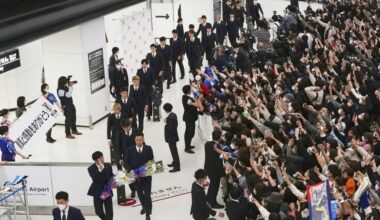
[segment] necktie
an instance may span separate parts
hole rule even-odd
[[[120,119],[120,117],[121,116],[117,115],[117,119]]]
[[[146,69],[143,70],[144,74],[146,73]]]
[[[63,220],[67,220],[65,212],[65,210],[61,211],[63,212],[62,219]]]
[[[127,100],[126,102],[126,99],[123,99],[123,103],[126,104]]]
[[[139,90],[138,89],[138,87],[135,87],[135,91]]]
[[[141,152],[141,148],[139,148],[139,152],[141,155],[142,150]]]

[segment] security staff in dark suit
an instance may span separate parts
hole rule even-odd
[[[221,16],[217,16],[217,20],[214,23],[213,27],[213,31],[216,30],[217,44],[219,45],[223,45],[224,43],[225,38],[227,35],[227,29],[226,24],[222,19],[221,21]]]
[[[169,146],[173,161],[172,163],[167,166],[172,167],[174,168],[168,172],[176,172],[180,171],[180,161],[178,153],[177,145],[175,144],[179,141],[178,132],[178,123],[177,116],[176,114],[172,112],[173,107],[170,103],[166,103],[163,107],[164,111],[166,112],[167,116],[165,120],[165,130],[164,134],[165,136],[165,140],[169,145]]]
[[[66,138],[71,139],[75,139],[75,138],[72,134],[76,135],[80,135],[83,133],[78,132],[76,124],[76,110],[75,105],[74,105],[72,96],[73,94],[73,87],[75,83],[68,80],[68,78],[64,76],[62,76],[58,79],[57,94],[61,103],[61,105],[64,111],[65,121],[65,128]]]
[[[136,103],[133,98],[129,97],[128,91],[127,88],[123,88],[122,90],[121,88],[121,94],[119,99],[116,99],[116,103],[120,104],[121,108],[121,114],[123,115],[125,119],[130,119],[128,120],[134,121],[136,117],[137,106]]]
[[[115,98],[115,94],[111,91],[112,89],[112,84],[111,79],[113,79],[113,75],[116,69],[116,61],[119,60],[118,54],[119,52],[119,48],[117,47],[113,47],[112,50],[112,54],[109,59],[108,71],[110,83],[110,92]]]
[[[167,89],[170,89],[170,86],[172,78],[171,70],[172,54],[172,50],[169,45],[166,44],[166,39],[165,37],[161,37],[160,40],[160,44],[157,51],[162,54],[164,61],[164,79],[168,80],[167,81]]]
[[[130,120],[125,120],[122,124],[123,131],[120,135],[120,147],[119,145],[120,158],[119,165],[124,165],[128,149],[135,146],[135,139],[137,132],[136,128],[132,128],[132,124]],[[136,191],[133,183],[129,184],[129,186],[131,192],[131,198],[135,198],[135,193]]]
[[[197,69],[201,68],[203,57],[204,51],[203,53],[203,48],[199,39],[200,38],[195,37],[195,35],[194,31],[189,31],[189,39],[186,43],[186,54],[189,61],[189,66],[195,80],[195,76],[197,75]]]
[[[227,28],[228,36],[232,47],[233,45],[233,47],[237,44],[237,40],[239,37],[239,27],[237,21],[235,20],[235,16],[233,12],[230,13],[230,18],[227,22]]]
[[[151,53],[148,53],[146,57],[146,58],[149,62],[149,64],[150,68],[154,71],[155,81],[155,83],[158,87],[160,93],[162,94],[163,92],[163,78],[165,70],[165,62],[164,58],[162,54],[157,52],[157,47],[155,44],[151,44],[150,49],[151,49]]]
[[[55,197],[57,202],[58,207],[53,209],[52,213],[53,217],[53,220],[85,220],[85,219],[80,209],[76,208],[72,206],[69,206],[69,196],[67,192],[66,192],[61,191],[57,193]]]
[[[92,154],[92,158],[95,163],[88,168],[88,172],[92,180],[92,183],[88,191],[88,195],[93,197],[94,204],[95,210],[96,215],[102,220],[113,220],[113,213],[112,196],[108,197],[106,200],[102,200],[100,197],[104,189],[104,186],[109,183],[110,179],[114,177],[111,164],[104,162],[104,158],[102,152],[97,151]]]
[[[224,172],[223,161],[220,157],[220,154],[214,148],[220,149],[219,141],[221,140],[222,135],[222,131],[216,128],[212,133],[212,141],[208,141],[205,145],[205,163],[204,168],[210,180],[210,185],[207,194],[207,200],[211,205],[212,208],[223,208],[223,205],[218,204],[216,200],[220,184],[220,180],[223,175],[224,177]]]
[[[124,165],[128,171],[138,169],[149,161],[154,160],[153,149],[149,146],[144,144],[144,137],[143,133],[139,132],[136,134],[135,141],[136,145],[131,147],[127,150],[126,157],[124,160]],[[146,220],[150,220],[150,216],[152,212],[151,188],[152,186],[152,176],[142,177],[136,180],[134,184],[138,194],[139,199],[143,208],[140,213],[141,215],[146,214]]]
[[[206,172],[202,169],[200,169],[196,171],[194,176],[196,180],[192,185],[191,194],[192,200],[191,211],[190,215],[191,214],[195,220],[206,220],[208,219],[210,215],[215,216],[217,216],[223,218],[224,214],[221,212],[217,212],[211,209],[207,203],[207,202],[206,196],[203,184],[204,185],[207,179],[207,177]]]
[[[127,71],[121,61],[122,60],[118,60],[117,62],[116,60],[116,69],[115,69],[111,79],[110,78],[111,84],[111,91],[114,95],[115,93],[116,98],[120,98],[120,93],[122,88],[127,88],[128,90],[129,84],[129,80]]]
[[[183,20],[182,18],[178,18],[177,23],[177,25],[176,30],[178,34],[178,38],[180,38],[180,39],[184,40],[185,35],[184,30],[183,24]]]
[[[139,131],[143,132],[144,114],[144,113],[148,111],[148,101],[149,101],[147,92],[145,86],[141,85],[140,82],[140,77],[139,77],[135,75],[132,79],[133,83],[134,84],[130,86],[130,97],[132,97],[136,104],[136,115],[138,119],[136,119],[135,124],[138,122],[138,126]]]
[[[115,166],[115,163],[120,171],[121,167],[118,162],[119,162],[120,158],[119,157],[120,153],[119,151],[120,139],[120,135],[122,132],[122,128],[121,123],[126,119],[122,113],[121,110],[121,105],[117,103],[115,103],[113,107],[113,113],[108,116],[107,127],[107,137],[111,155],[111,164]]]
[[[177,61],[179,66],[181,74],[181,78],[179,79],[183,79],[185,77],[184,76],[183,55],[185,50],[185,44],[184,39],[180,38],[178,34],[177,30],[173,30],[172,33],[173,38],[170,38],[170,44],[172,51],[172,58],[171,56],[172,64],[172,79],[173,79],[172,83],[175,83],[176,81],[176,67]]]
[[[146,89],[148,94],[148,108],[147,117],[149,121],[152,114],[152,109],[153,99],[152,101],[153,95],[153,91],[155,88],[155,78],[154,71],[150,68],[148,66],[149,62],[147,59],[143,59],[141,62],[141,68],[139,69],[138,70],[136,75],[140,77],[140,84],[145,86]]]
[[[212,28],[211,24],[207,26],[206,38],[205,41],[204,48],[206,52],[206,58],[208,62],[208,65],[211,66],[211,65],[214,60],[214,50],[216,46],[217,40],[217,39],[216,35],[212,32]]]
[[[195,147],[191,146],[191,141],[194,136],[195,132],[195,123],[198,119],[198,110],[193,98],[190,96],[191,92],[191,88],[190,85],[187,85],[182,88],[182,90],[184,94],[182,97],[182,103],[184,108],[183,121],[185,121],[186,125],[185,134],[184,133],[185,147],[185,152],[192,154],[195,152],[191,150]]]

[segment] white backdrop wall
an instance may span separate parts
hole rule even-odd
[[[16,107],[16,100],[18,96],[25,96],[27,103],[37,98],[40,93],[40,88],[42,72],[43,61],[43,57],[41,43],[40,39],[17,47],[19,49],[21,66],[17,68],[7,72],[0,75],[0,109],[7,108],[12,108]]]
[[[149,51],[149,45],[155,41],[152,32],[151,9],[147,7],[147,3],[143,2],[115,12],[105,16],[105,26],[108,39],[107,50],[107,58],[111,55],[112,47],[120,47],[119,57],[124,57],[123,61],[126,66],[129,76],[130,84],[132,76],[136,74],[138,68],[140,68],[140,62],[146,55]],[[108,65],[108,58],[107,62]]]

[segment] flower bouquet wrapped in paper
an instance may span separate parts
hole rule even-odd
[[[138,169],[134,170],[136,177],[144,177],[151,176],[154,174],[158,173],[163,172],[163,166],[162,161],[154,162],[156,161],[150,160],[152,161],[148,161],[145,165],[142,166]]]
[[[129,172],[124,171],[126,170],[121,170],[121,172],[120,170],[116,176],[117,181],[119,185],[130,184],[134,182],[135,182],[135,172],[133,170]]]

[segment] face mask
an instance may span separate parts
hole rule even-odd
[[[60,211],[63,211],[66,207],[66,205],[58,204],[58,207]]]

